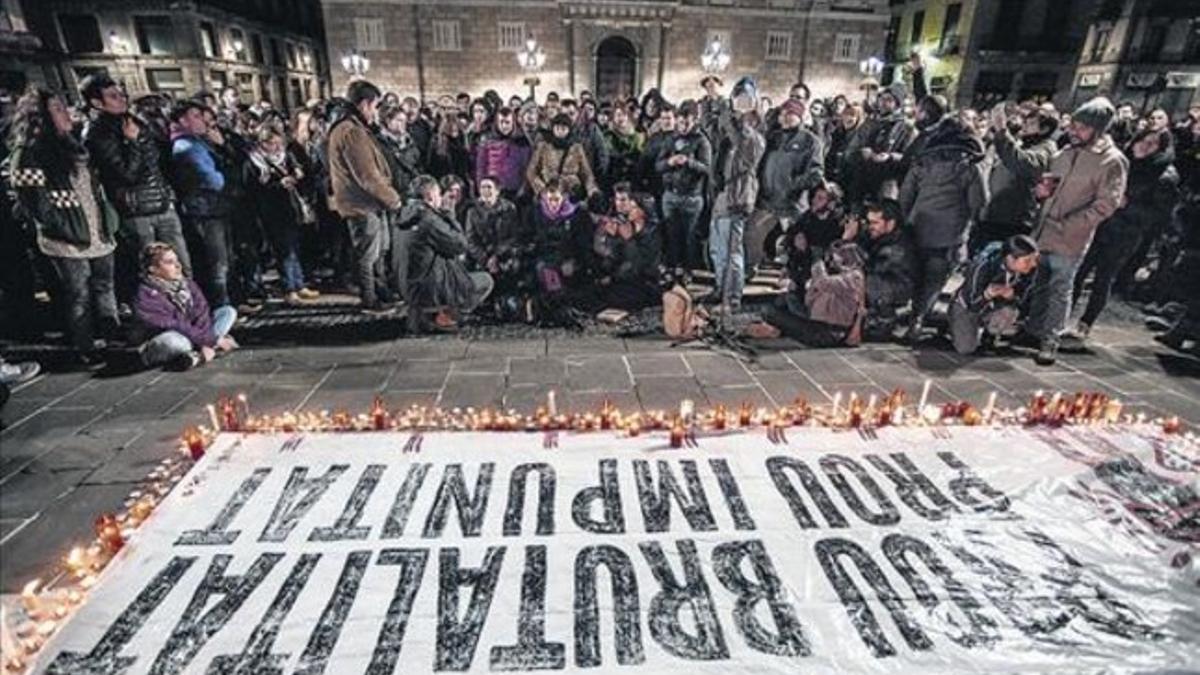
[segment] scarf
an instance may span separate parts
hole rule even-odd
[[[539,198],[539,206],[542,216],[548,221],[556,223],[570,219],[574,214],[577,208],[575,204],[565,197],[557,212],[551,212],[544,196]]]
[[[165,279],[152,274],[146,274],[144,280],[147,284],[166,295],[170,302],[187,316],[192,306],[193,299],[187,279],[183,278],[174,281]]]

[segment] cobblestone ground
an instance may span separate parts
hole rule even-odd
[[[173,451],[182,428],[205,421],[204,405],[221,394],[246,393],[254,412],[310,409],[365,410],[379,394],[391,405],[498,406],[530,410],[556,389],[560,409],[591,409],[607,398],[623,409],[670,407],[689,397],[702,406],[714,403],[771,405],[789,402],[799,395],[821,404],[839,392],[885,393],[900,385],[916,392],[927,377],[935,380],[931,400],[971,399],[981,402],[994,390],[1001,404],[1019,404],[1035,390],[1102,390],[1149,414],[1177,414],[1192,426],[1200,423],[1200,362],[1160,347],[1130,318],[1113,317],[1093,330],[1094,346],[1088,353],[1068,354],[1053,368],[1038,368],[1024,352],[974,358],[957,357],[938,341],[916,350],[898,345],[874,345],[842,350],[805,350],[786,340],[762,345],[758,360],[746,363],[695,345],[675,347],[663,337],[601,326],[578,331],[478,326],[457,337],[403,338],[397,319],[368,319],[332,302],[299,310],[274,309],[248,320],[237,332],[245,348],[208,366],[182,374],[157,371],[46,374],[18,388],[2,414],[0,460],[0,591],[10,593],[45,571],[74,544],[89,538],[95,514],[117,508],[146,473]],[[652,317],[640,329],[653,329]]]

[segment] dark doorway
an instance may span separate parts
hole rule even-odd
[[[617,98],[623,98],[636,95],[636,76],[637,54],[635,47],[628,39],[618,36],[612,36],[604,40],[598,45],[596,53],[596,96],[601,100],[611,100]]]

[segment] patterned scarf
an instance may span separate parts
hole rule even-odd
[[[178,280],[168,280],[153,274],[147,274],[144,278],[146,283],[166,295],[170,302],[178,308],[186,315],[191,309],[193,300],[190,288],[186,278],[182,278]]]

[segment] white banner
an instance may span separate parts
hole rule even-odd
[[[628,439],[606,434],[430,434],[417,438],[395,433],[223,436],[126,545],[78,613],[43,650],[35,670],[56,673],[366,673],[473,672],[555,670],[634,673],[963,672],[1149,671],[1200,668],[1200,462],[1185,440],[1164,438],[1154,430],[925,428],[885,428],[874,434],[798,428],[772,443],[763,432],[701,437],[697,448],[671,450],[662,434]]]

